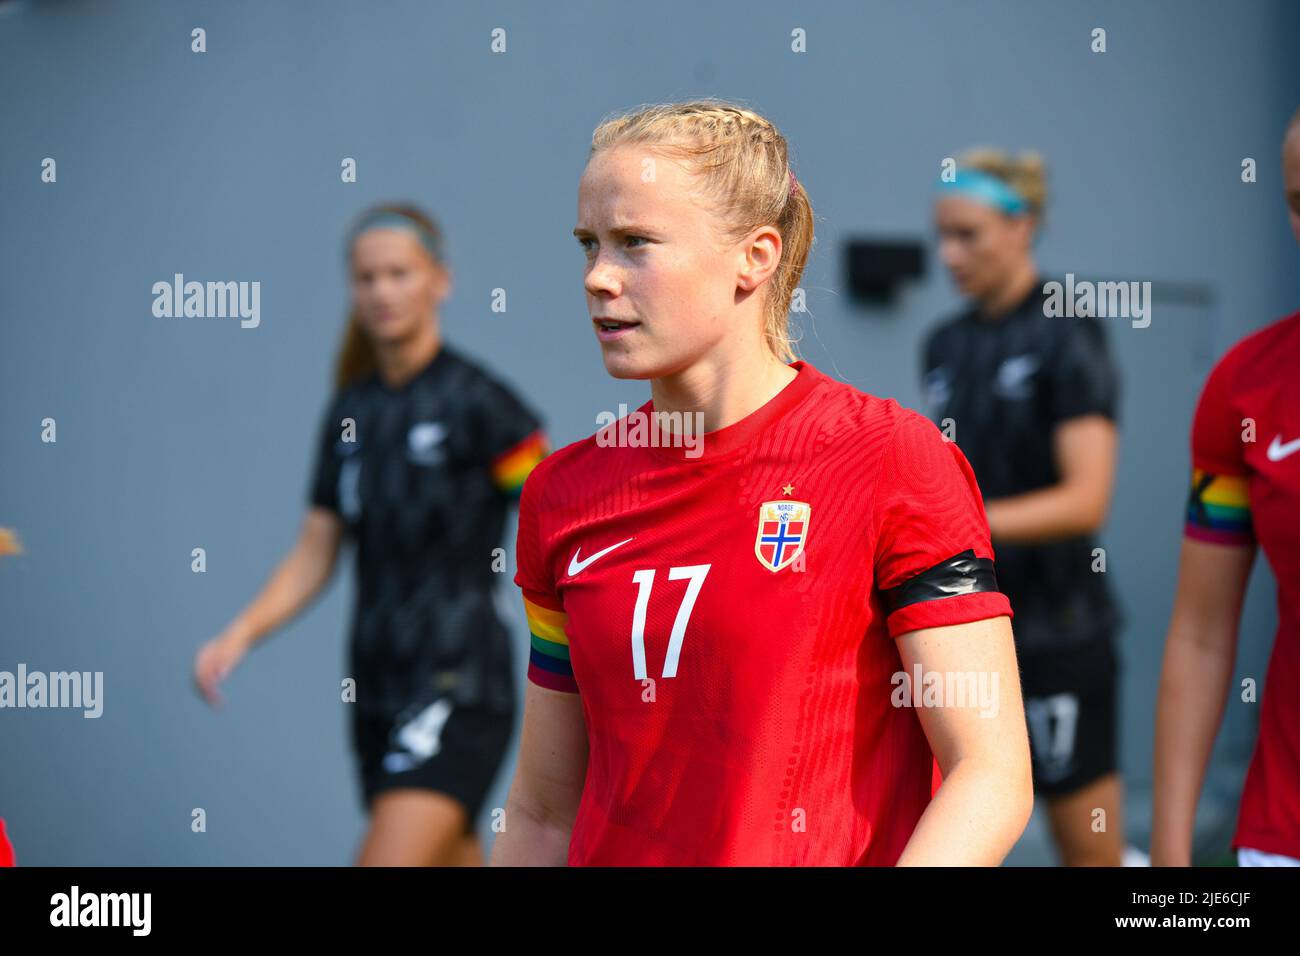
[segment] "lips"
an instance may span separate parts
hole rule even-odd
[[[596,317],[592,320],[598,336],[601,341],[610,341],[625,336],[640,326],[640,322],[636,320],[622,320],[605,317]]]

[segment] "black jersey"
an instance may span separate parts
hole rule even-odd
[[[971,464],[985,501],[1031,492],[1059,481],[1051,436],[1056,425],[1078,416],[1098,413],[1116,421],[1119,383],[1100,320],[1089,317],[1070,318],[1045,315],[1041,279],[1033,292],[1011,312],[996,320],[982,319],[974,308],[939,326],[928,337],[924,352],[924,382],[930,416],[942,429],[945,418],[955,423],[955,440]],[[1094,570],[1094,536],[1085,535],[1041,544],[1023,545],[994,541],[999,588],[1009,596],[1016,616],[1014,630],[1021,652],[1051,651],[1107,639],[1120,625],[1120,612],[1103,572]]]
[[[335,394],[324,417],[309,501],[339,514],[356,548],[357,584],[351,632],[351,675],[356,681],[356,705],[361,715],[390,718],[414,701],[445,692],[458,703],[504,710],[515,706],[509,638],[493,607],[493,588],[507,570],[504,556],[494,560],[494,549],[500,548],[507,511],[532,467],[547,451],[538,416],[496,379],[444,343],[427,367],[398,389],[389,389],[375,373]]]

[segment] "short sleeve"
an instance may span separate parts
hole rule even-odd
[[[1099,319],[1089,317],[1056,319],[1066,324],[1064,333],[1049,370],[1047,397],[1048,427],[1069,419],[1097,413],[1115,421],[1118,417],[1119,377],[1108,348],[1105,329]]]
[[[336,418],[336,403],[332,401],[322,417],[316,440],[314,470],[310,479],[309,494],[309,504],[339,512],[338,493],[338,483],[340,468],[340,458],[335,452],[335,446],[342,434],[342,422]]]
[[[1213,473],[1243,476],[1248,474],[1244,456],[1242,416],[1236,411],[1231,400],[1231,380],[1235,366],[1234,353],[1229,353],[1211,371],[1198,401],[1193,421],[1191,440],[1192,467]]]
[[[479,406],[478,422],[480,446],[489,463],[493,482],[506,497],[518,498],[525,481],[533,469],[549,453],[549,444],[539,416],[507,388],[491,381],[484,391]]]
[[[999,616],[1013,616],[1010,602],[997,586],[989,531],[981,496],[972,470],[956,443],[947,441],[930,421],[909,410],[897,425],[883,458],[875,489],[872,521],[875,579],[887,617],[887,625],[891,638],[921,628],[959,624]]]
[[[1249,501],[1249,472],[1244,456],[1242,416],[1231,401],[1231,382],[1236,365],[1234,353],[1229,353],[1212,371],[1198,401],[1191,432],[1192,473],[1185,518],[1184,536],[1205,542],[1233,546],[1252,546],[1255,541]]]
[[[514,581],[521,588],[530,636],[530,648],[527,678],[534,683],[551,690],[573,693],[579,692],[570,661],[567,616],[554,587],[554,577],[547,559],[540,510],[542,472],[536,470],[524,483],[520,497],[516,551],[517,572]]]

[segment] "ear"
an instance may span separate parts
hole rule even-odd
[[[449,267],[438,263],[435,267],[435,277],[434,286],[436,299],[439,303],[448,298],[454,287],[453,275]]]
[[[1024,250],[1032,248],[1038,225],[1037,218],[1030,214],[1014,217],[1013,222],[1017,244]]]
[[[741,267],[737,276],[737,287],[746,292],[751,292],[761,286],[776,270],[780,263],[783,246],[780,232],[774,227],[769,225],[760,227],[750,234],[741,244]]]

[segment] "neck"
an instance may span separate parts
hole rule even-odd
[[[377,374],[387,388],[399,388],[413,378],[431,362],[441,348],[441,342],[436,314],[431,322],[421,323],[413,335],[398,341],[376,343],[374,347]]]
[[[651,391],[655,412],[703,413],[703,432],[711,432],[738,422],[771,400],[798,375],[797,371],[782,362],[762,344],[745,356],[708,357],[677,373],[651,380]]]
[[[988,319],[1001,318],[1025,300],[1037,284],[1038,277],[1036,265],[1031,259],[1026,259],[1002,286],[980,301],[979,308],[982,317]]]

